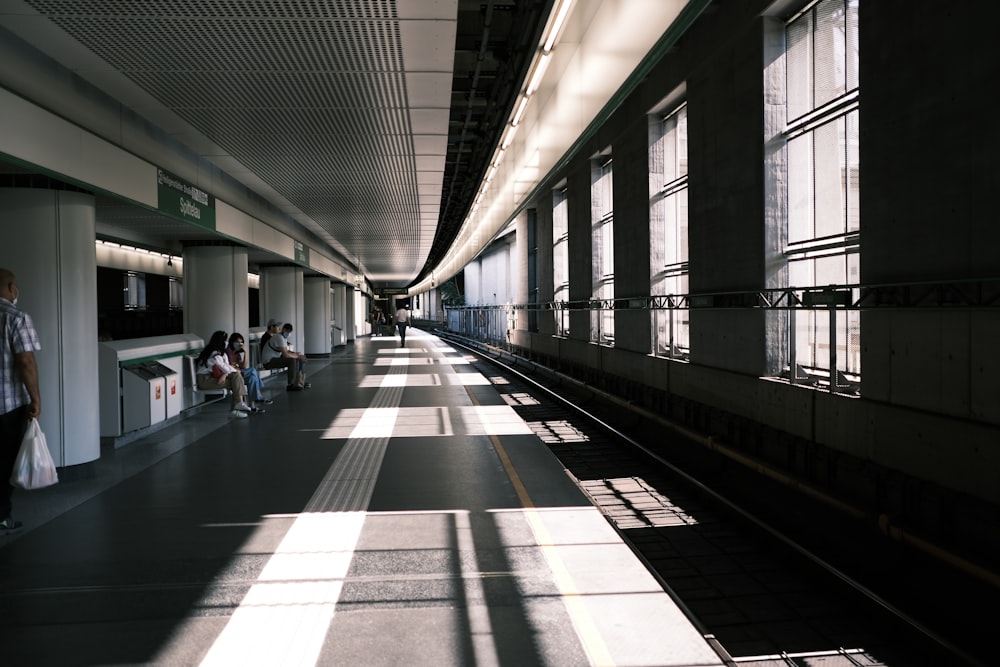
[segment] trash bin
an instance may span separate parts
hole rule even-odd
[[[181,391],[181,381],[177,372],[159,362],[152,362],[144,365],[159,378],[162,378],[164,386],[163,391],[165,403],[165,418],[168,419],[179,414],[183,406],[183,397]]]
[[[182,399],[176,372],[158,362],[148,362],[122,368],[123,432],[127,433],[159,423],[180,413]]]

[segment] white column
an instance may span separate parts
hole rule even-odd
[[[32,316],[43,348],[36,354],[42,406],[40,423],[56,465],[60,467],[93,461],[100,457],[100,438],[98,377],[96,229],[94,196],[85,193],[40,189],[0,189],[0,228],[5,242],[2,265],[16,274],[20,293],[18,306]]]
[[[343,283],[337,282],[332,284],[333,302],[333,317],[334,325],[341,330],[341,335],[339,340],[335,341],[335,345],[342,345],[347,343],[349,333],[349,329],[353,329],[353,325],[347,318],[347,286]]]
[[[184,319],[184,331],[199,336],[207,342],[214,331],[241,332],[246,338],[249,324],[248,285],[248,256],[246,248],[235,246],[187,246],[183,252]]]
[[[266,326],[267,321],[272,318],[292,324],[294,333],[295,349],[299,351],[306,350],[307,344],[304,328],[304,274],[301,268],[293,266],[275,266],[271,267],[262,267],[260,273],[260,321],[262,326]]]
[[[331,328],[332,314],[330,281],[328,277],[304,277],[304,298],[305,310],[303,318],[304,322],[303,332],[304,340],[309,341],[309,345],[302,350],[308,355],[329,355],[331,348]]]
[[[365,321],[371,311],[364,306],[364,299],[361,291],[355,287],[348,285],[345,286],[346,296],[346,311],[345,318],[346,326],[345,331],[346,335],[345,339],[348,344],[356,342],[357,332],[364,329]]]

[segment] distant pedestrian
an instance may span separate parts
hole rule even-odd
[[[13,519],[11,498],[13,490],[10,480],[20,445],[30,419],[40,417],[41,412],[38,373],[34,352],[42,348],[31,317],[16,307],[20,291],[15,276],[10,270],[0,268],[0,324],[4,332],[0,345],[0,425],[0,474],[4,475],[0,483],[0,533],[11,533],[21,528],[22,523]]]
[[[405,341],[406,329],[410,322],[409,306],[408,304],[399,308],[396,313],[396,324],[400,337],[400,347],[405,347]]]

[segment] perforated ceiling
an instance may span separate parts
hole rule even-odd
[[[474,2],[454,0],[25,0],[25,4],[95,55],[138,90],[191,126],[175,133],[183,142],[191,129],[224,154],[219,166],[237,165],[276,194],[276,204],[350,261],[359,263],[375,283],[405,285],[427,270],[449,243],[474,191],[467,182],[480,177],[491,147],[476,157],[473,144],[494,140],[523,60],[509,40],[531,38],[544,0]],[[89,68],[77,72],[100,86],[100,74]],[[475,71],[466,68],[463,52],[475,53]],[[148,97],[134,96],[134,109],[149,105]],[[113,94],[129,106],[128,93],[119,88]],[[478,108],[492,95],[492,114]],[[446,222],[439,224],[442,203],[449,212]],[[38,49],[59,52],[35,41]]]

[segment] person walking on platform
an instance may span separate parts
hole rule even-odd
[[[283,327],[278,320],[271,318],[268,323],[266,337],[262,337],[261,358],[264,368],[273,370],[283,368],[287,369],[288,378],[287,391],[298,391],[311,386],[305,379],[305,367],[306,355],[292,351],[288,346],[287,339],[292,330],[292,325],[287,323]]]
[[[224,387],[231,391],[231,414],[234,418],[241,419],[247,418],[247,413],[255,410],[247,403],[247,392],[242,373],[231,365],[226,357],[227,335],[225,331],[215,331],[211,337],[208,343],[199,355],[196,361],[196,381],[199,389],[218,389]]]
[[[0,381],[0,461],[0,474],[4,475],[0,483],[0,534],[9,534],[22,528],[21,522],[14,520],[12,514],[12,487],[10,480],[22,439],[30,419],[39,417],[41,412],[38,372],[34,353],[42,348],[31,317],[16,307],[19,291],[15,275],[8,269],[0,268],[0,321],[4,334],[0,343],[0,367],[2,374]]]
[[[386,320],[385,315],[381,309],[381,308],[376,307],[373,312],[372,317],[373,336],[383,336],[383,330]]]
[[[266,399],[263,393],[263,383],[256,368],[250,365],[246,354],[244,337],[239,332],[234,332],[230,335],[226,353],[227,359],[231,365],[242,373],[247,389],[253,412],[262,412],[265,411],[254,404],[258,403],[273,404],[272,400]]]
[[[400,337],[400,347],[405,347],[405,341],[406,329],[410,321],[409,305],[408,304],[399,308],[396,313],[396,324]]]

